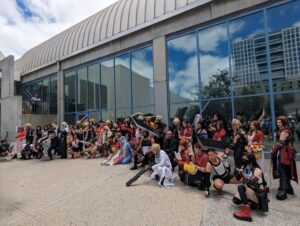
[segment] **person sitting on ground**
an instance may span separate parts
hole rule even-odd
[[[109,154],[108,158],[101,163],[101,165],[104,165],[109,166],[113,165],[114,161],[119,157],[121,144],[119,140],[120,136],[120,133],[117,133],[112,139],[111,153]]]
[[[85,148],[84,147],[83,152],[88,154],[87,159],[91,159],[96,158],[97,150],[97,140],[95,136],[92,140],[91,138],[89,142],[85,142],[84,144]]]
[[[177,152],[178,148],[178,142],[173,136],[173,134],[171,130],[168,130],[166,134],[166,138],[164,140],[163,145],[163,149],[167,154],[168,155],[170,160],[172,164],[172,168],[174,169],[177,165],[177,163],[175,159],[175,152]]]
[[[111,135],[112,137],[112,133],[109,127],[107,125],[105,126],[104,126],[101,138],[101,142],[100,151],[102,157],[108,157],[109,153],[110,146],[109,148],[110,140]]]
[[[187,119],[185,120],[184,120],[182,124],[182,128],[180,129],[179,138],[181,139],[185,139],[190,145],[193,139],[193,130],[190,126],[190,123],[188,119]]]
[[[166,124],[163,121],[163,117],[161,115],[157,115],[156,117],[155,124],[155,129],[154,129],[157,134],[159,134],[157,135],[159,136],[154,138],[156,143],[160,144],[161,148],[163,146],[163,142],[165,135]]]
[[[265,182],[263,173],[260,167],[257,163],[255,156],[251,153],[247,153],[242,156],[243,165],[242,169],[238,172],[236,169],[235,176],[238,180],[242,179],[242,185],[238,185],[237,190],[238,188],[238,192],[233,198],[233,202],[238,205],[242,205],[240,210],[234,212],[233,216],[238,219],[248,221],[252,221],[251,213],[251,209],[258,209],[264,212],[268,212],[268,202],[266,182]]]
[[[169,128],[170,131],[172,131],[174,137],[179,143],[180,138],[179,140],[179,134],[180,122],[179,118],[175,117],[172,122],[172,123]]]
[[[234,178],[234,176],[230,174],[230,166],[226,160],[222,159],[220,155],[218,157],[216,150],[212,148],[208,148],[208,161],[205,172],[205,197],[209,197],[210,194],[209,189],[211,183],[210,182],[210,177],[211,173],[213,176],[212,178],[214,187],[217,191],[219,195],[223,195],[224,194],[222,189],[223,189],[224,184],[232,184],[237,182],[236,178]]]
[[[4,138],[2,141],[1,139],[0,152],[0,156],[5,157],[9,154],[10,145],[8,143]]]
[[[74,133],[70,133],[72,134],[70,140],[70,142],[68,148],[68,152],[72,157],[73,158],[80,158],[80,155],[82,146],[81,146],[78,137],[77,139],[77,135],[75,131]]]
[[[223,141],[224,140],[226,136],[226,132],[224,128],[223,127],[223,122],[220,121],[216,123],[216,129],[213,136],[213,140],[219,141]]]
[[[123,136],[119,138],[120,144],[120,151],[118,156],[115,160],[113,164],[114,165],[123,164],[127,164],[131,162],[132,160],[133,155],[132,153],[132,149],[130,145],[127,141],[125,137]]]
[[[196,170],[194,170],[186,166],[186,171],[185,184],[191,186],[197,186],[199,190],[204,190],[205,188],[205,175],[208,158],[207,154],[204,153],[202,149],[198,143],[197,143],[195,144],[194,145],[194,149],[195,153],[192,158],[192,162],[194,167]]]
[[[134,163],[133,167],[129,168],[132,170],[138,169],[138,166],[136,166],[140,163],[142,163],[141,167],[143,167],[150,164],[150,162],[153,162],[154,158],[154,156],[151,150],[151,147],[154,142],[154,138],[149,135],[149,131],[143,131],[143,135],[138,147],[134,154]]]
[[[184,165],[192,161],[191,160],[189,154],[193,152],[192,151],[188,144],[188,143],[185,139],[181,139],[179,143],[178,152],[175,153],[175,157],[178,165],[178,175],[181,181],[184,182],[185,182],[185,176]]]
[[[173,172],[171,163],[169,158],[165,151],[164,151],[160,149],[160,145],[156,143],[152,145],[151,149],[155,156],[155,165],[152,166],[153,173],[151,174],[150,179],[154,180],[158,180],[158,185],[166,187],[174,185],[172,172]]]
[[[208,138],[208,134],[206,129],[205,122],[203,121],[198,121],[198,127],[196,132],[196,136],[199,137]]]

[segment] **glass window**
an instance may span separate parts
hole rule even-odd
[[[69,125],[73,124],[73,126],[76,121],[76,114],[74,113],[70,113],[72,114],[65,114],[64,117],[64,121],[68,123]]]
[[[232,76],[234,91],[234,95],[243,95],[268,92],[267,55],[266,48],[263,12],[259,12],[254,14],[231,21],[229,26],[231,49],[232,71]]]
[[[199,99],[199,86],[198,75],[197,52],[196,34],[194,31],[193,33],[171,40],[167,42],[168,60],[168,75],[169,95],[170,103],[174,103],[194,101]]]
[[[179,116],[180,118],[189,119],[191,123],[193,122],[195,115],[199,113],[200,111],[199,104],[197,103],[183,103],[179,104],[171,104],[170,107],[170,118],[174,118],[179,108],[187,107],[187,108],[184,115],[183,116]]]
[[[101,63],[101,89],[100,87],[101,93],[101,108],[104,109],[115,109],[115,90],[114,85],[115,87],[114,76],[114,66],[113,59],[112,59],[102,62]]]
[[[131,105],[131,81],[130,60],[130,55],[127,53],[122,55],[115,58],[115,72],[116,92],[116,108],[121,108],[130,107]]]
[[[266,150],[270,150],[273,144],[272,133],[272,122],[270,106],[270,101],[269,96],[254,96],[250,97],[238,98],[234,99],[234,106],[236,115],[239,112],[243,113],[244,117],[244,122],[249,122],[253,120],[257,120],[260,119],[261,123],[261,129],[265,135],[264,142],[265,147],[266,145]]]
[[[109,120],[114,121],[115,119],[115,111],[113,110],[102,110],[102,120],[104,121]]]
[[[88,67],[88,80],[89,78],[88,87],[88,106],[89,110],[99,110],[100,108],[100,65],[98,64],[94,64],[89,66]]]
[[[300,40],[295,38],[295,37],[300,35],[300,1],[292,1],[292,2],[272,8],[267,11],[268,31],[270,54],[272,76],[273,84],[276,84],[276,87],[274,87],[273,91],[277,92],[281,91],[299,89],[299,85],[298,81],[300,78],[300,49],[295,48],[296,46],[300,46]]]
[[[76,76],[75,71],[73,71],[71,72],[65,73],[64,82],[65,101],[65,112],[75,112],[76,91]]]
[[[49,109],[48,107],[50,96],[49,98],[50,90],[50,79],[46,79],[42,81],[43,86],[42,91],[43,92],[42,96],[42,100],[41,104],[42,112],[45,112],[43,113],[47,114]],[[51,107],[50,104],[49,107]]]
[[[200,56],[200,68],[202,96],[204,99],[210,98],[230,96],[231,92],[230,91],[229,61],[228,46],[228,41],[227,28],[226,24],[222,24],[217,26],[212,27],[199,31],[198,35]]]
[[[230,125],[230,123],[233,117],[232,114],[232,104],[231,99],[221,99],[217,100],[213,100],[203,101],[202,104],[202,110],[203,120],[210,122],[214,114],[218,114],[224,122],[224,125],[227,129]]]
[[[50,92],[49,96],[50,100],[50,110],[49,108],[50,114],[57,114],[57,77],[51,77],[50,84]]]
[[[152,46],[144,49],[138,50],[131,53],[131,57],[132,79],[132,84],[133,106],[146,106],[154,104],[154,93],[153,70],[153,57]]]
[[[87,69],[85,66],[84,68],[78,69],[77,72],[77,91],[76,89],[77,95],[77,111],[82,111],[87,110],[87,103],[88,97],[87,99],[88,91],[87,93],[88,89],[87,82],[88,84],[87,77]]]
[[[275,107],[275,115],[276,117],[281,116],[287,116],[289,119],[290,126],[293,128],[294,132],[295,139],[294,144],[295,147],[298,151],[300,148],[300,94],[299,92],[297,93],[290,93],[274,95]]]
[[[154,114],[154,106],[149,106],[151,107],[139,107],[133,108],[133,113],[135,113],[139,112],[145,114],[149,113]]]
[[[125,108],[123,109],[117,109],[116,113],[116,117],[117,119],[120,118],[125,118],[131,115],[131,108]]]
[[[100,112],[90,112],[89,115],[90,121],[93,120],[95,121],[93,122],[96,122],[100,120],[101,119],[100,116]]]

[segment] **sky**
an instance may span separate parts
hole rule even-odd
[[[0,50],[5,56],[14,55],[16,59],[20,58],[24,53],[33,47],[43,42],[95,13],[116,2],[118,0],[0,0]]]

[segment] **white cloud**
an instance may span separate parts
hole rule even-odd
[[[300,21],[299,21],[295,23],[294,22],[293,26],[298,27],[300,27]]]
[[[178,51],[181,51],[187,54],[195,53],[197,49],[196,38],[197,37],[193,34],[189,34],[191,35],[186,35],[175,39],[168,42],[169,48],[172,48]]]
[[[21,57],[26,51],[77,23],[117,1],[118,0],[84,0],[86,1],[78,0],[23,0],[24,3],[33,15],[30,17],[25,17],[22,13],[22,11],[15,1],[9,0],[0,0],[0,49],[6,57],[8,55],[13,55],[17,58]]]
[[[222,57],[210,55],[203,55],[205,56],[201,56],[201,82],[203,85],[203,86],[207,85],[212,75],[217,74],[219,70],[228,70],[229,68],[229,58],[227,57]]]

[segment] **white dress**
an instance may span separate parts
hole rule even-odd
[[[166,187],[174,185],[172,169],[172,165],[168,156],[163,150],[159,150],[161,151],[159,153],[155,155],[155,163],[156,163],[153,167],[152,165],[153,172],[150,177],[153,181],[154,180],[156,179],[156,175],[158,175],[160,179],[159,180],[158,185],[161,186],[161,181],[162,183],[163,178],[165,178],[162,185]]]

